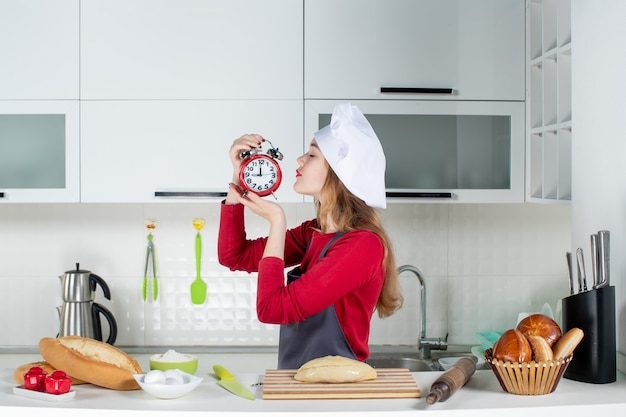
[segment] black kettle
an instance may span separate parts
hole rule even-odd
[[[111,300],[110,291],[108,285],[101,277],[86,270],[81,270],[77,262],[75,270],[66,271],[63,275],[59,276],[62,285],[63,305],[57,307],[60,321],[59,336],[75,335],[93,339],[103,341],[102,329],[100,316],[104,317],[108,323],[109,335],[105,342],[113,345],[117,336],[117,323],[112,313],[105,307],[95,302],[97,286],[101,287],[105,298]]]

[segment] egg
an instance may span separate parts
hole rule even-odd
[[[176,370],[168,370],[164,372],[164,373],[166,380],[165,379],[165,384],[170,385],[180,385],[184,383],[184,380],[182,375]]]
[[[158,370],[152,370],[145,374],[144,381],[147,384],[165,384],[167,379],[166,374],[165,372]]]

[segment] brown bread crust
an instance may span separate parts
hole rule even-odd
[[[44,359],[55,368],[64,370],[68,375],[99,386],[116,390],[133,390],[141,389],[132,375],[144,373],[136,360],[121,350],[104,342],[78,336],[65,336],[57,338],[44,338],[40,340],[39,346],[40,352]]]
[[[562,335],[560,327],[553,319],[545,315],[537,313],[526,317],[519,322],[517,329],[525,335],[542,336],[547,342],[551,348]]]
[[[550,346],[546,340],[542,336],[528,335],[526,337],[530,343],[533,353],[533,357],[536,362],[547,361],[552,361],[554,358],[553,352]]]
[[[494,345],[493,348],[493,358],[507,362],[518,363],[527,362],[532,359],[532,349],[526,337],[517,329],[510,329],[505,332],[502,335]]]
[[[572,354],[577,346],[584,337],[584,333],[581,329],[577,328],[572,328],[564,334],[554,346],[553,349],[555,359],[559,359],[564,358]]]

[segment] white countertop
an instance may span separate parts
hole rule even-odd
[[[11,391],[15,385],[12,376],[14,368],[24,363],[24,355],[3,355],[3,365],[14,360],[15,366],[3,368],[0,372],[0,415],[11,416],[40,411],[45,408],[46,417],[96,416],[159,416],[172,415],[237,416],[284,413],[301,413],[307,416],[334,416],[363,415],[412,414],[419,410],[427,411],[433,415],[450,416],[453,412],[463,411],[463,416],[502,416],[505,408],[507,417],[515,416],[532,417],[547,415],[554,417],[565,411],[568,417],[581,415],[626,416],[626,376],[618,372],[617,382],[609,384],[589,384],[563,379],[553,394],[537,396],[518,396],[503,392],[491,370],[477,371],[470,381],[447,401],[430,405],[426,404],[425,398],[432,383],[442,372],[418,372],[412,374],[422,392],[422,398],[416,399],[317,400],[262,400],[262,387],[250,387],[258,398],[253,401],[237,397],[218,386],[210,370],[214,362],[203,359],[196,375],[205,378],[199,387],[186,397],[170,400],[158,400],[141,391],[113,391],[90,385],[80,385],[72,388],[77,392],[73,400],[63,403],[53,403],[17,396]],[[247,386],[262,381],[264,370],[246,373],[232,371],[240,382]],[[261,364],[270,359],[272,355],[247,355],[247,360]],[[146,361],[147,356],[137,355],[141,365]],[[222,361],[224,365],[228,366],[228,361]]]

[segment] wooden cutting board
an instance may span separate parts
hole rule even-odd
[[[350,383],[307,383],[298,381],[293,378],[297,370],[266,370],[263,385],[263,399],[356,399],[379,398],[420,398],[420,390],[415,380],[408,369],[396,368],[378,368],[376,380]]]

